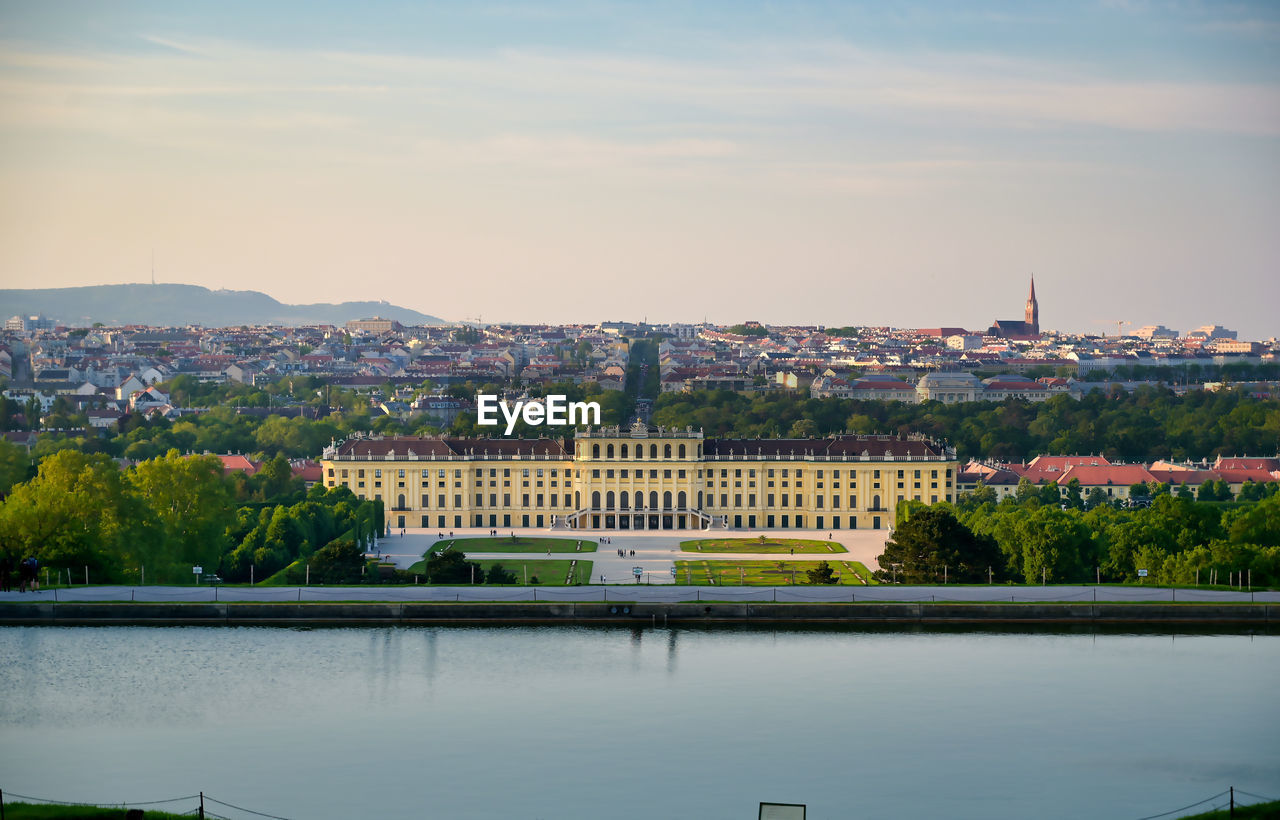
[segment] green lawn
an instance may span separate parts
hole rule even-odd
[[[487,572],[494,563],[501,563],[504,568],[514,573],[518,584],[524,584],[526,568],[529,577],[538,576],[540,586],[566,586],[571,559],[539,559],[514,556],[509,559],[485,559],[475,561]],[[576,583],[589,583],[591,578],[592,562],[578,559],[575,569]],[[411,574],[425,575],[425,560],[414,563],[407,571]]]
[[[1244,806],[1237,804],[1233,815],[1226,809],[1188,816],[1184,816],[1181,820],[1228,820],[1229,817],[1233,817],[1237,820],[1280,820],[1280,800]],[[1224,798],[1217,802],[1225,802]],[[1241,798],[1237,799],[1252,799],[1250,798]]]
[[[432,551],[445,548],[445,544],[452,544],[451,548],[468,553],[476,552],[499,553],[545,553],[549,550],[553,553],[595,552],[598,545],[593,538],[578,539],[518,536],[514,539],[509,536],[461,538],[440,542],[432,547]]]
[[[517,584],[524,585],[526,569],[528,578],[538,577],[540,586],[560,586],[569,585],[568,574],[571,561],[554,559],[532,560],[515,558],[508,560],[480,560],[476,561],[487,572],[493,564],[500,564],[515,575]],[[592,561],[578,560],[574,570],[576,583],[589,583],[591,579]]]
[[[792,583],[793,571],[795,583],[799,585],[807,583],[807,570],[816,568],[817,562],[692,560],[675,562],[677,570],[676,584],[706,585],[714,579],[714,583],[726,585],[787,585]],[[839,576],[837,584],[863,586],[865,581],[874,584],[867,567],[859,562],[833,560],[828,563]]]
[[[794,539],[770,537],[766,536],[763,541],[759,538],[740,538],[702,539],[681,542],[681,550],[687,552],[783,554],[799,553],[804,554],[843,553],[848,551],[841,543],[828,540]]]
[[[5,820],[123,820],[128,809],[83,805],[61,805],[18,803],[5,801],[4,806]],[[195,815],[191,813],[179,814],[153,810],[148,805],[144,814],[146,820],[187,820]],[[218,807],[210,805],[210,809]]]

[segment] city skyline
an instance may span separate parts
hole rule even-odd
[[[380,299],[453,320],[564,322],[593,319],[986,328],[996,318],[1019,315],[1028,277],[1035,274],[1043,328],[1097,334],[1158,323],[1182,331],[1217,322],[1251,339],[1274,337],[1280,189],[1280,12],[1265,3],[1205,7],[1155,3],[1090,3],[1069,8],[991,3],[959,9],[928,2],[889,10],[865,4],[644,6],[563,2],[531,6],[375,6],[357,15],[339,7],[234,4],[213,10],[144,3],[47,7],[0,3],[0,185],[0,286],[25,288],[149,281],[154,252],[157,281],[262,291],[288,303]]]

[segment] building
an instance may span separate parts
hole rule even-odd
[[[375,316],[371,318],[365,318],[346,322],[344,327],[350,333],[358,333],[381,334],[400,329],[399,323],[393,320]]]
[[[1029,296],[1026,302],[1023,321],[1011,320],[996,320],[988,331],[988,335],[1007,339],[1024,340],[1034,340],[1039,338],[1040,334],[1038,316],[1038,304],[1035,293],[1034,280],[1032,276]]]
[[[966,372],[941,372],[927,374],[920,379],[916,386],[918,401],[939,401],[944,403],[975,402],[984,396],[985,386],[974,374]]]
[[[465,439],[410,437],[353,438],[325,449],[322,461],[326,487],[346,486],[359,497],[382,499],[390,527],[463,528],[556,527],[615,530],[665,530],[723,528],[776,529],[883,529],[891,526],[898,503],[909,499],[930,503],[955,500],[958,464],[954,450],[922,437],[840,436],[817,439],[706,439],[701,432],[655,428],[639,423],[628,429],[605,427],[578,431],[571,440]]]

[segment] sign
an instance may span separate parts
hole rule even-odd
[[[638,580],[643,573],[642,567],[637,566],[632,568],[632,574],[636,577]]]
[[[674,579],[677,575],[677,569],[674,565],[670,570],[671,575]]]
[[[202,566],[193,566],[193,574],[198,574],[196,575],[202,574],[203,570]]]
[[[760,802],[759,820],[805,820],[806,814],[806,804],[783,804]]]
[[[1138,569],[1137,573],[1139,577],[1148,577],[1148,569]]]

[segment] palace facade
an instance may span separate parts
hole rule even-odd
[[[844,435],[818,439],[717,439],[692,430],[670,430],[637,424],[628,429],[605,427],[577,431],[572,439],[470,439],[415,437],[356,437],[326,448],[322,459],[324,482],[327,487],[346,486],[359,497],[383,500],[389,527],[420,527],[432,529],[536,527],[613,530],[734,529],[879,529],[891,526],[897,504],[907,499],[931,503],[955,500],[959,465],[954,450],[923,437],[863,436]]]

